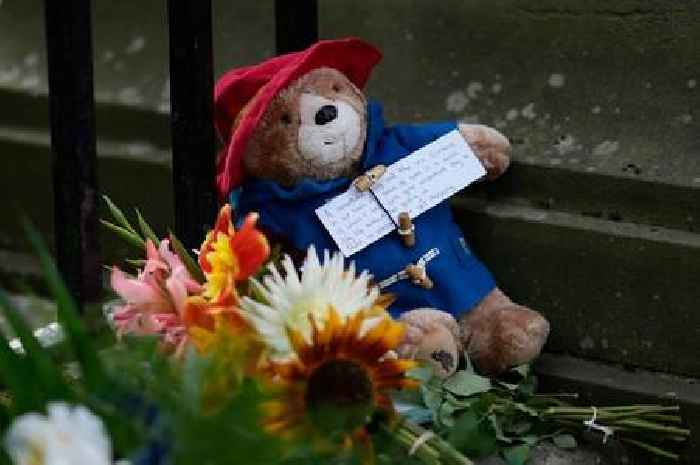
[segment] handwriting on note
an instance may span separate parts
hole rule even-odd
[[[459,132],[454,130],[388,167],[386,172],[373,187],[371,192],[361,193],[353,187],[316,210],[317,215],[344,255],[348,257],[393,231],[400,212],[409,212],[412,219],[448,198],[486,174],[485,170]]]

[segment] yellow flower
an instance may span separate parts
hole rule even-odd
[[[270,252],[269,244],[266,238],[256,227],[258,215],[251,213],[246,217],[240,230],[236,231],[233,225],[231,206],[227,204],[221,209],[214,229],[209,232],[200,250],[199,263],[206,277],[205,289],[202,295],[207,299],[217,302],[238,302],[236,283],[244,281],[257,272],[268,257]]]

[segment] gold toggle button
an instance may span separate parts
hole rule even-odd
[[[412,221],[408,212],[403,212],[399,214],[399,226],[397,231],[400,236],[403,243],[406,247],[412,247],[416,244],[415,226]]]
[[[383,165],[377,165],[355,179],[353,182],[353,184],[359,192],[365,192],[371,188],[384,174],[387,168]]]
[[[425,266],[411,264],[406,267],[405,270],[409,278],[412,282],[414,284],[424,288],[425,289],[432,289],[434,284],[432,280],[428,276],[426,271]]]

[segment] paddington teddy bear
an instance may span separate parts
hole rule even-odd
[[[215,122],[224,147],[218,162],[217,186],[222,199],[237,191],[239,213],[258,212],[260,228],[302,252],[312,244],[319,250],[339,250],[314,211],[351,187],[353,180],[377,165],[388,166],[456,128],[485,167],[487,180],[499,177],[509,166],[509,142],[500,132],[485,126],[453,123],[386,126],[379,103],[367,102],[361,90],[381,56],[380,51],[358,38],[320,41],[306,50],[272,58],[259,64],[229,71],[217,83],[215,93]],[[491,274],[473,254],[453,219],[448,202],[443,202],[414,218],[416,245],[407,248],[397,234],[389,234],[349,257],[359,269],[368,269],[378,283],[389,282],[382,290],[397,297],[389,311],[407,324],[406,336],[398,354],[432,363],[438,373],[445,377],[455,371],[462,350],[466,350],[475,366],[483,373],[496,374],[510,367],[530,361],[538,355],[549,333],[549,323],[537,312],[512,302],[497,286]],[[412,264],[419,264],[432,285],[425,286],[412,279],[388,279]]]

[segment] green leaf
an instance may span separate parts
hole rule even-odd
[[[460,371],[445,380],[444,388],[457,395],[466,397],[485,392],[491,389],[492,387],[491,381],[487,378],[464,371]]]
[[[513,442],[511,439],[505,436],[503,429],[500,422],[502,419],[495,414],[491,414],[487,417],[494,431],[496,439],[509,444]]]
[[[498,446],[494,431],[492,429],[489,422],[480,417],[474,411],[467,411],[457,419],[454,426],[450,432],[448,437],[448,441],[465,454],[470,457],[480,457],[491,454],[496,450]]]
[[[439,420],[441,424],[448,428],[453,427],[455,422],[454,414],[457,409],[455,406],[447,402],[441,404],[439,412]]]
[[[205,282],[205,278],[204,274],[199,266],[185,248],[180,240],[179,240],[171,230],[170,235],[170,242],[173,249],[182,261],[184,265],[192,277],[201,284]]]
[[[562,434],[555,436],[551,439],[555,445],[560,448],[574,448],[577,446],[577,442],[573,435],[567,434]]]
[[[41,268],[48,286],[54,298],[57,308],[58,320],[66,334],[66,338],[70,343],[79,364],[87,388],[96,390],[102,386],[106,376],[96,350],[80,317],[75,300],[66,287],[47,248],[38,233],[26,220],[23,225],[26,234],[40,262]]]
[[[32,370],[37,379],[33,381],[39,384],[43,394],[47,399],[57,399],[68,397],[69,390],[63,379],[62,373],[54,363],[48,352],[40,344],[29,327],[12,304],[8,296],[4,291],[0,290],[0,303],[5,317],[23,346],[25,352],[24,361],[30,364]]]
[[[156,247],[160,246],[160,241],[159,239],[150,226],[145,220],[137,208],[136,211],[137,218],[142,235],[146,238],[151,240]]]
[[[12,409],[16,415],[26,412],[39,410],[44,407],[44,400],[39,392],[37,383],[35,382],[37,377],[30,363],[28,363],[10,347],[8,342],[4,335],[0,331],[0,378],[8,390],[12,397]]]
[[[443,401],[442,393],[438,390],[432,389],[425,385],[421,386],[421,390],[423,401],[428,408],[434,412],[437,417],[440,407]]]
[[[128,243],[142,250],[144,249],[145,245],[145,241],[136,233],[128,230],[122,227],[116,225],[105,220],[100,220],[100,223],[108,229],[113,232],[124,240]]]
[[[455,409],[461,409],[470,408],[474,403],[478,402],[478,399],[474,397],[466,398],[458,398],[449,392],[445,392],[445,400],[451,404],[457,408]]]
[[[110,212],[113,218],[117,221],[118,225],[130,232],[136,235],[138,235],[137,231],[133,228],[122,211],[117,207],[107,195],[101,196],[107,205]]]
[[[530,446],[526,445],[521,445],[509,448],[508,448],[503,451],[503,457],[508,465],[524,465],[527,461],[530,455],[531,450]]]

